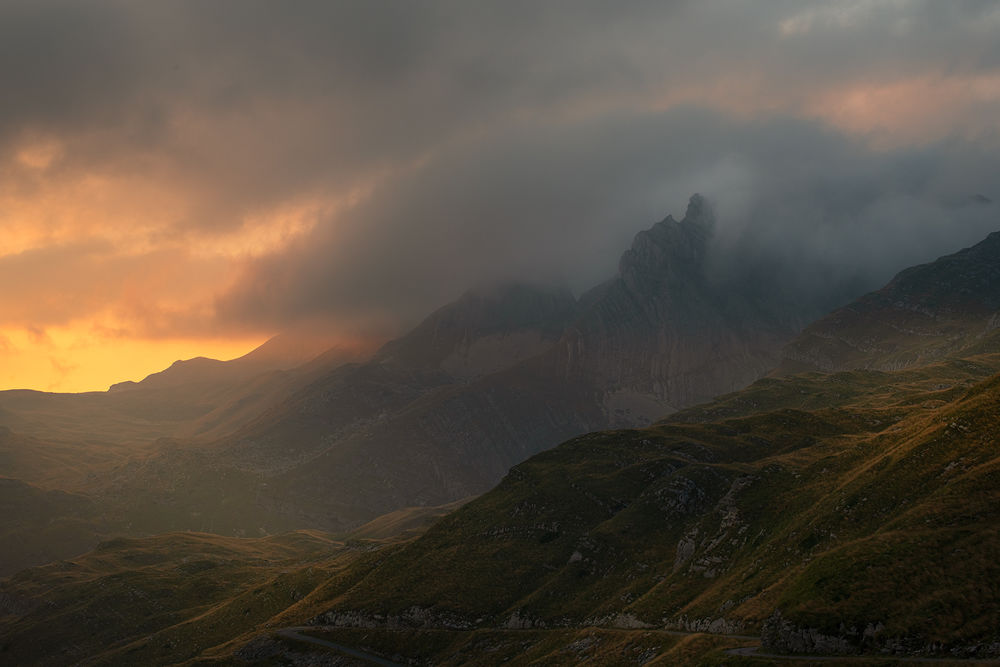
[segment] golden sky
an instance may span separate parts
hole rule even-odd
[[[0,129],[0,387],[82,392],[144,377],[183,357],[238,357],[276,333],[319,318],[331,337],[391,336],[476,283],[518,278],[565,282],[580,290],[608,276],[633,233],[681,207],[693,191],[715,199],[733,238],[765,220],[785,244],[860,273],[924,258],[946,239],[974,242],[995,218],[959,207],[972,194],[1000,200],[992,174],[1000,164],[1000,9],[987,3],[891,2],[635,3],[514,6],[436,3],[140,3],[99,0],[94,2],[6,3],[0,8],[0,76],[5,83]]]

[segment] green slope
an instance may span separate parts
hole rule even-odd
[[[337,541],[309,532],[252,541],[189,533],[111,542],[84,557],[23,572],[0,585],[6,615],[0,619],[3,659],[21,663],[66,664],[85,658],[108,664],[240,664],[257,656],[268,664],[317,659],[311,649],[267,634],[315,619],[337,643],[438,664],[488,664],[502,656],[517,664],[570,664],[585,657],[597,664],[728,662],[721,649],[745,641],[671,636],[669,629],[762,635],[771,650],[826,653],[874,651],[955,655],[996,655],[1000,620],[1000,374],[1000,355],[981,355],[893,373],[866,371],[769,379],[646,429],[583,435],[518,465],[494,490],[447,515],[420,537],[401,542]]]
[[[708,408],[695,409],[649,429],[589,434],[517,465],[496,489],[442,520],[422,538],[381,556],[370,574],[332,600],[322,622],[341,626],[371,621],[417,627],[554,627],[588,625],[669,627],[764,633],[771,647],[788,650],[851,651],[866,649],[929,650],[937,646],[964,651],[998,640],[1000,589],[1000,484],[1000,376],[1000,357],[984,356],[898,373],[862,372],[765,380]],[[818,406],[810,410],[779,408],[789,398]],[[749,413],[709,422],[698,421],[719,413]]]
[[[819,654],[887,654],[1000,658],[1000,329],[995,326],[1000,305],[1000,234],[979,245],[900,274],[889,286],[814,324],[790,348],[795,364],[840,372],[775,375],[644,429],[599,432],[581,436],[515,466],[495,489],[440,519],[420,537],[390,541],[368,539],[411,527],[419,533],[438,510],[414,510],[384,517],[338,540],[307,532],[253,541],[187,533],[111,542],[78,559],[22,572],[0,583],[0,661],[16,663],[201,664],[309,664],[335,660],[272,631],[312,621],[331,640],[374,653],[436,664],[573,664],[585,659],[595,664],[733,664],[756,660],[720,652],[745,643],[738,633],[758,634],[771,651]],[[193,488],[223,493],[206,520],[224,522],[255,498],[261,481],[252,472],[224,477],[212,466],[189,465],[191,484],[176,486],[155,459],[147,459],[144,492],[169,491],[168,502],[134,507],[135,521],[167,525],[178,511],[190,513],[200,501]],[[16,500],[27,493],[57,508],[62,498],[16,483],[8,489]],[[670,635],[672,630],[707,631],[714,635]]]
[[[311,613],[309,594],[334,580],[340,567],[366,550],[336,542],[319,533],[301,531],[262,539],[237,539],[197,533],[174,533],[151,538],[111,540],[82,557],[26,570],[0,583],[0,664],[74,665],[82,660],[111,664],[174,664],[249,632],[248,641],[261,623],[301,605],[306,609],[295,620]]]

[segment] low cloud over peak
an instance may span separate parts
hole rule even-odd
[[[220,299],[220,312],[234,319],[284,321],[323,309],[348,321],[410,321],[478,282],[528,277],[534,281],[569,284],[578,292],[610,276],[633,235],[670,213],[682,218],[687,197],[696,190],[703,192],[717,209],[717,270],[742,272],[746,265],[769,265],[805,287],[847,289],[873,287],[903,267],[977,241],[1000,223],[993,204],[965,205],[979,192],[995,188],[990,176],[1000,165],[997,156],[961,142],[889,151],[872,149],[863,142],[810,121],[781,118],[744,123],[698,108],[507,132],[491,141],[440,153],[417,169],[375,187],[370,197],[284,251],[249,263],[236,287]]]
[[[976,193],[995,201],[1000,109],[1000,14],[991,2],[769,2],[743,6],[725,2],[398,3],[394,2],[175,2],[163,4],[100,0],[91,3],[11,1],[0,7],[0,73],[7,89],[0,117],[0,272],[23,286],[0,297],[0,336],[31,327],[106,330],[144,340],[260,338],[298,322],[321,319],[347,329],[390,334],[474,285],[513,279],[570,284],[578,292],[613,274],[618,257],[636,233],[669,213],[680,216],[691,192],[703,192],[717,207],[720,264],[761,257],[805,281],[877,282],[900,267],[973,242],[996,224],[991,207],[960,205]],[[84,270],[101,247],[102,270]]]

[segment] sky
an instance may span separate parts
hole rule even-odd
[[[0,9],[0,338],[0,387],[64,391],[103,390],[116,381],[137,380],[183,357],[238,357],[274,334],[298,327],[322,327],[333,339],[378,341],[391,337],[471,287],[515,279],[567,285],[578,293],[614,274],[619,256],[635,234],[669,214],[680,217],[692,193],[703,193],[716,208],[719,264],[733,269],[760,262],[819,294],[841,285],[876,287],[902,268],[969,246],[1000,226],[1000,10],[997,2],[913,0],[625,2],[424,2],[90,1],[2,0]]]

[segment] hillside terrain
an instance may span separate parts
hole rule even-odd
[[[296,624],[320,612],[329,586],[348,574],[347,566],[362,557],[423,532],[428,523],[457,507],[403,509],[345,535],[331,535],[313,531],[296,531],[265,538],[236,538],[196,532],[171,533],[145,538],[116,538],[103,542],[88,554],[23,571],[0,582],[0,661],[4,664],[68,665],[85,661],[89,664],[174,664],[199,656],[221,655],[226,663],[263,629]]]
[[[595,651],[611,665],[625,652],[635,665],[676,649],[677,637],[656,634],[665,629],[763,635],[767,648],[781,652],[853,653],[861,650],[981,656],[996,654],[1000,593],[987,584],[997,580],[997,452],[1000,354],[959,359],[894,373],[862,371],[768,379],[719,401],[729,416],[708,422],[701,407],[646,429],[597,433],[579,437],[515,467],[496,489],[442,519],[422,537],[399,544],[320,541],[314,556],[284,565],[277,555],[256,555],[253,585],[219,576],[244,562],[226,551],[213,580],[219,596],[204,603],[159,617],[160,626],[110,623],[108,628],[132,628],[102,659],[120,661],[124,647],[147,662],[172,662],[201,650],[203,657],[295,653],[281,640],[252,639],[273,628],[313,622],[326,627],[327,636],[351,645],[438,661],[459,654],[476,664],[485,645],[511,651],[528,631],[541,652],[572,657]],[[195,535],[112,542],[80,560],[29,570],[5,581],[0,592],[8,603],[2,628],[10,651],[23,650],[39,627],[76,628],[85,618],[117,613],[125,598],[93,598],[92,587],[122,580],[135,600],[184,599],[166,574],[205,560],[198,550],[231,543],[229,538]],[[695,656],[736,644],[706,639]],[[779,407],[790,397],[824,406],[805,409]],[[285,538],[232,542],[231,549],[282,542]],[[606,627],[603,635],[577,628]],[[247,600],[266,602],[259,613]],[[70,637],[57,646],[81,643]]]
[[[353,626],[381,618],[412,627],[660,627],[764,634],[766,645],[776,650],[827,653],[940,649],[971,654],[999,649],[1000,591],[995,590],[1000,509],[996,476],[1000,460],[994,446],[1000,427],[1000,357],[990,354],[888,376],[857,372],[830,377],[798,376],[749,388],[755,399],[742,405],[773,405],[708,423],[686,412],[649,429],[584,435],[515,467],[495,490],[439,522],[421,539],[384,558],[372,574],[340,595],[320,623]],[[791,393],[826,405],[808,410],[772,407]]]
[[[589,432],[513,466],[497,487],[441,518],[421,535],[390,540],[309,537],[324,546],[284,565],[260,563],[265,588],[292,578],[302,599],[284,601],[273,587],[269,596],[236,583],[224,585],[211,615],[189,608],[161,627],[121,638],[96,661],[120,661],[125,646],[145,663],[170,663],[198,656],[209,664],[273,663],[318,660],[313,648],[273,630],[308,624],[329,641],[416,664],[493,664],[500,655],[515,663],[575,664],[586,657],[596,664],[756,663],[752,656],[728,656],[722,649],[749,645],[745,635],[759,636],[765,650],[780,653],[1000,658],[1000,451],[1000,331],[976,324],[946,346],[929,350],[915,337],[921,360],[898,370],[879,370],[863,360],[848,371],[777,374],[643,428]],[[114,614],[115,605],[88,604],[88,578],[56,574],[75,565],[57,564],[24,571],[0,585],[7,612],[0,625],[10,651],[22,651],[41,627],[76,627],[82,618]],[[165,537],[111,543],[102,549],[116,555],[106,577],[137,577],[146,567],[119,554],[150,551],[160,568],[177,567],[184,550],[159,544]],[[995,262],[977,251],[958,253],[919,268],[927,276],[962,263]],[[960,280],[950,286],[955,294],[985,299],[1000,286],[991,278],[966,291]],[[373,523],[357,535],[382,538],[380,525],[412,522],[399,516]],[[259,617],[245,601],[256,594],[269,603]],[[247,623],[226,624],[236,608],[249,609]],[[141,599],[156,585],[143,580],[131,593]],[[943,313],[955,313],[943,291],[937,298]],[[171,638],[205,635],[207,639],[189,645]],[[34,660],[58,662],[54,647]],[[969,310],[972,324],[993,316]],[[286,537],[234,544],[278,544]],[[94,563],[101,549],[73,562]],[[904,286],[909,269],[890,283]],[[959,275],[976,279],[980,272],[963,270]]]
[[[224,518],[233,514],[233,507],[216,509],[227,487],[202,468],[194,471],[205,484],[189,501],[199,504],[192,510],[198,518],[178,524],[169,498],[155,494],[156,484],[130,495],[121,495],[120,477],[183,444],[189,451],[256,418],[257,414],[311,379],[362,355],[365,351],[341,346],[327,349],[323,339],[299,334],[277,336],[243,357],[229,361],[198,358],[179,362],[138,382],[119,383],[106,392],[59,394],[22,390],[0,392],[0,482],[4,512],[0,520],[0,577],[26,567],[76,555],[95,547],[100,540],[116,535],[146,535],[175,528],[231,531]],[[280,529],[301,527],[285,522]],[[327,351],[316,356],[317,344]]]
[[[669,217],[639,234],[621,259],[617,275],[577,299],[566,290],[516,283],[472,290],[365,359],[363,350],[339,347],[315,357],[315,340],[280,335],[244,357],[226,362],[200,358],[180,362],[137,383],[119,383],[106,392],[72,395],[20,391],[0,393],[0,422],[21,445],[6,448],[16,459],[0,460],[0,474],[45,489],[82,494],[96,509],[90,539],[18,555],[0,553],[0,573],[74,554],[79,545],[92,546],[109,535],[149,535],[181,529],[237,536],[260,536],[304,528],[341,532],[401,507],[442,505],[487,491],[515,464],[578,433],[602,429],[644,426],[677,409],[741,387],[766,373],[780,359],[780,350],[815,308],[714,274],[710,269],[715,219],[709,205],[696,194],[680,222]]]
[[[515,467],[497,488],[438,523],[424,537],[383,558],[370,575],[342,593],[317,623],[334,626],[397,625],[432,628],[613,626],[761,633],[766,649],[801,653],[922,652],[955,656],[1000,655],[1000,590],[996,589],[1000,500],[996,487],[1000,458],[995,447],[1000,430],[1000,334],[992,326],[1000,280],[996,234],[977,246],[901,273],[887,286],[811,326],[788,347],[792,355],[814,343],[818,332],[844,321],[843,313],[866,312],[869,358],[859,358],[853,346],[839,363],[854,370],[775,376],[641,430],[614,431],[584,435]],[[946,333],[928,345],[927,329],[905,332],[879,324],[894,321],[901,304],[924,303],[920,316]],[[888,348],[896,359],[912,359],[899,371],[876,370]]]

